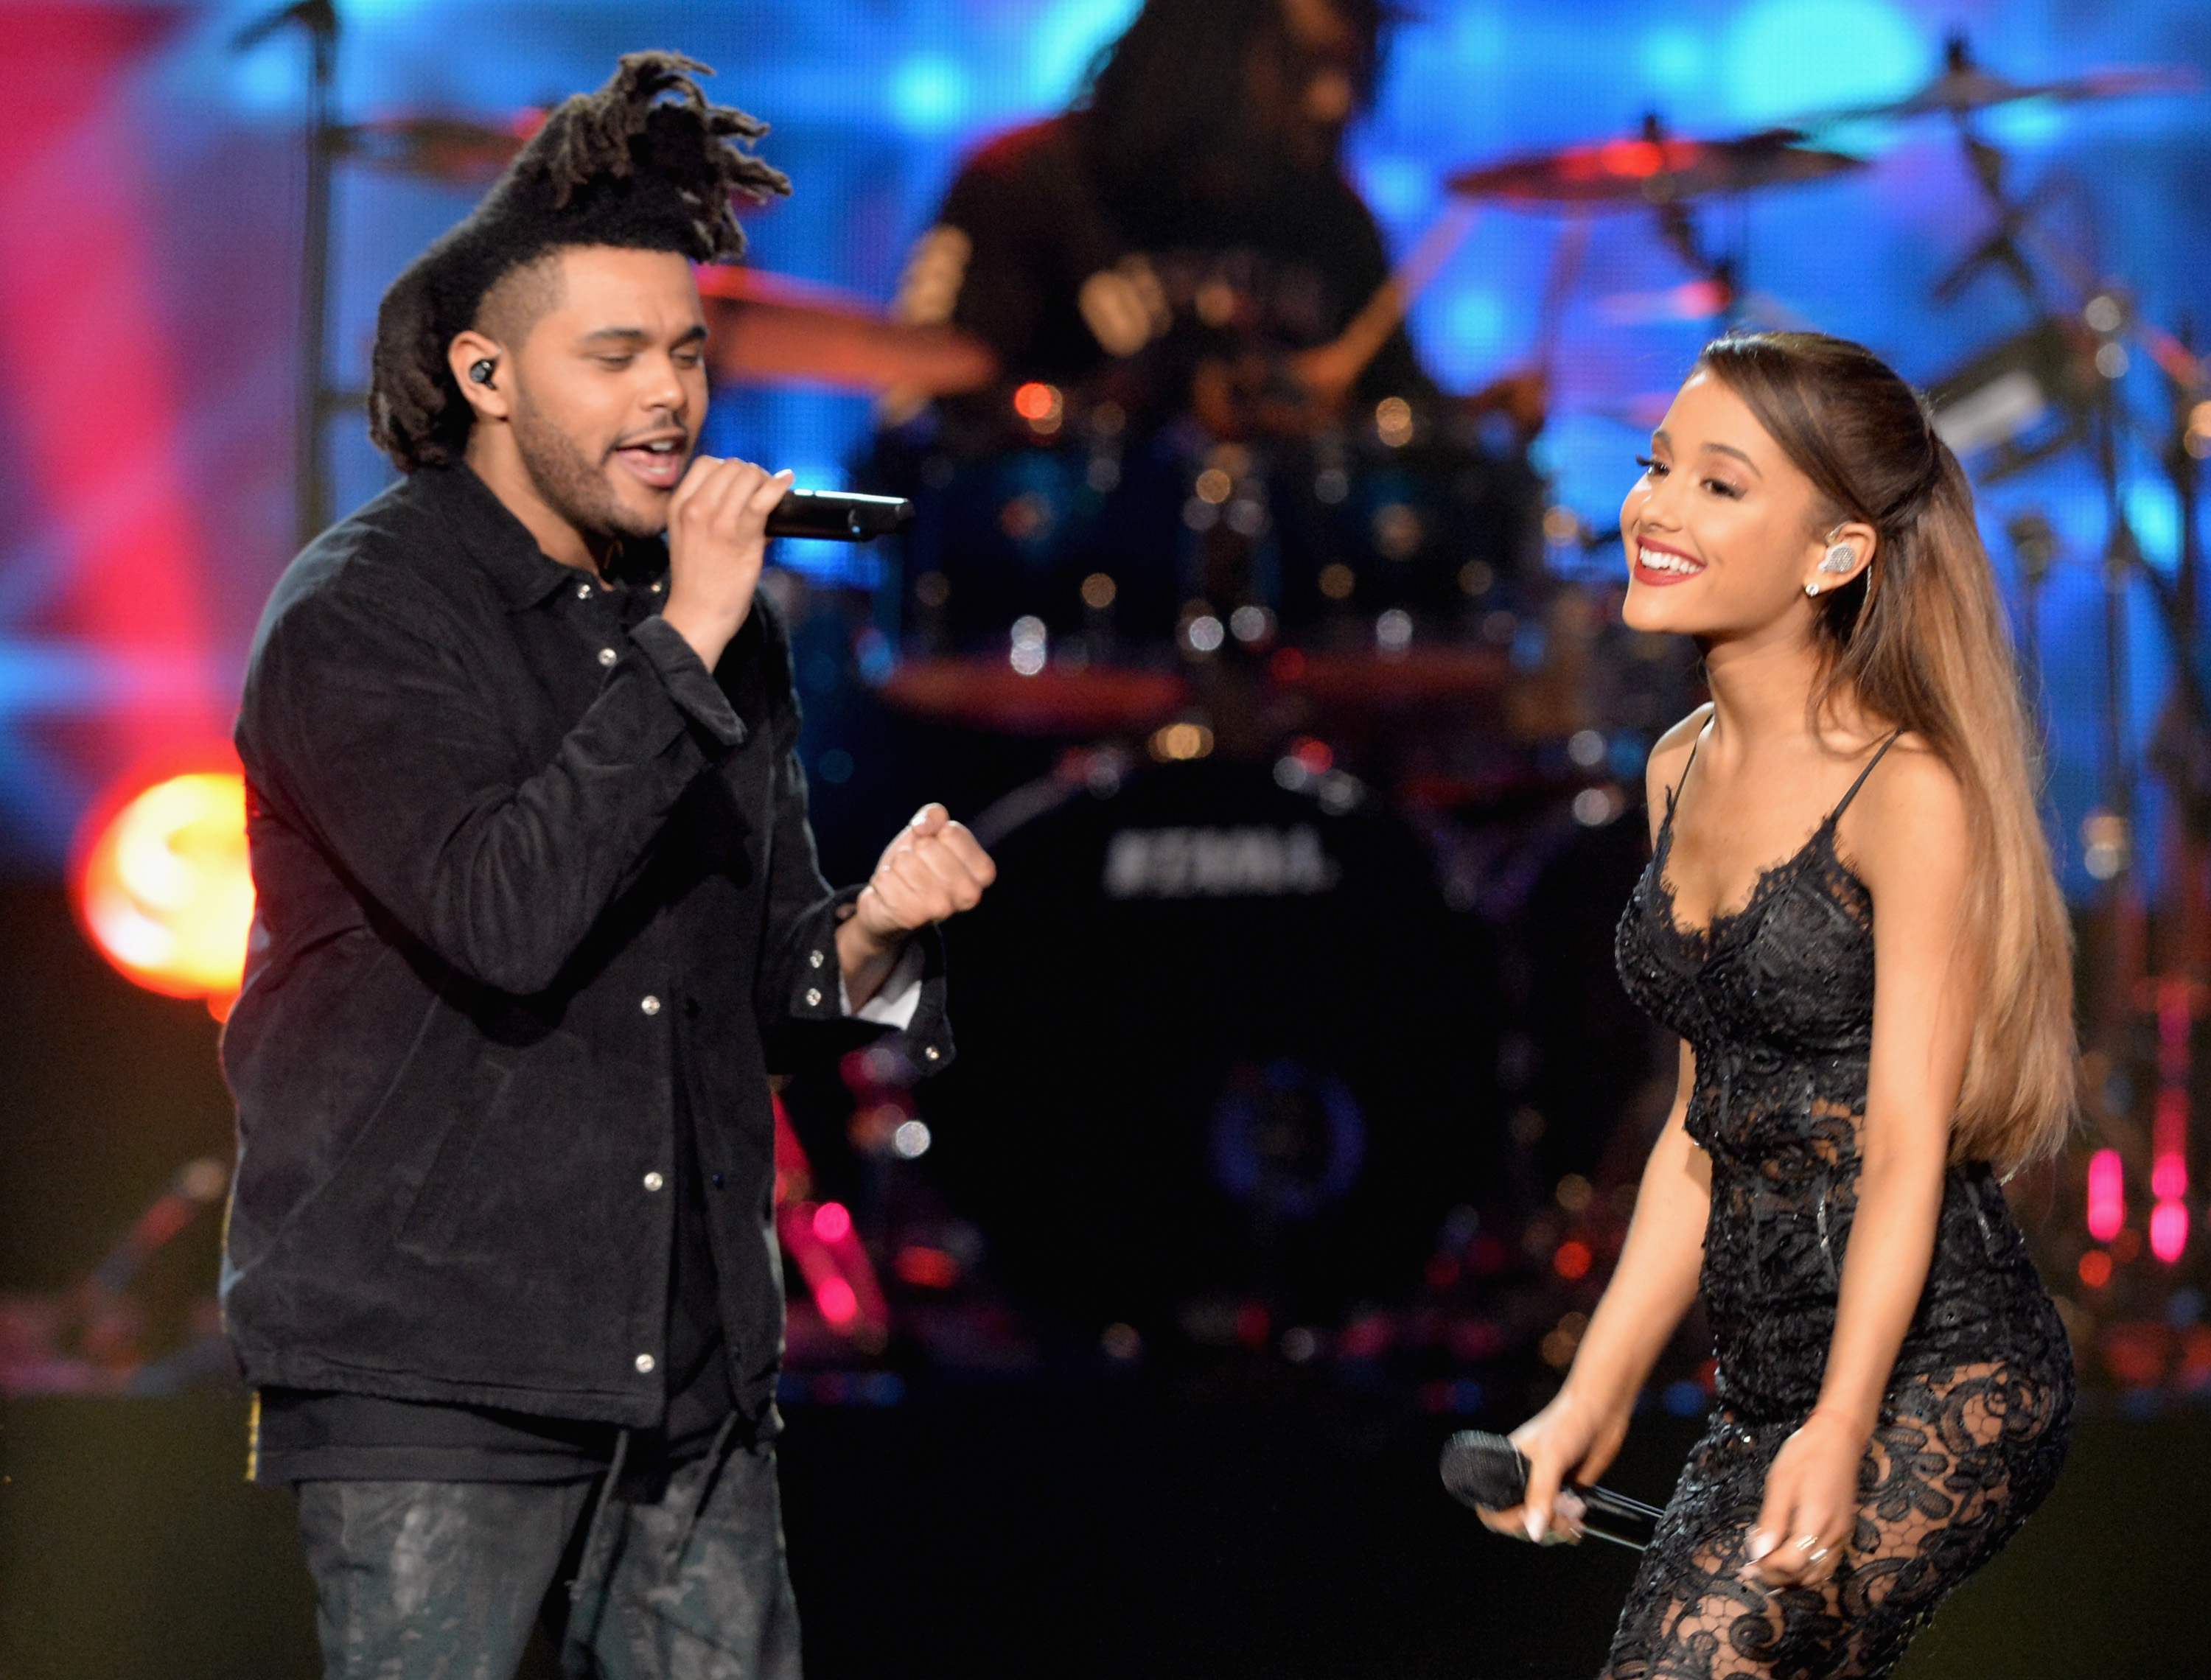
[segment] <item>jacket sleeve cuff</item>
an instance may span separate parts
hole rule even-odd
[[[925,1077],[951,1066],[954,1052],[946,1006],[945,958],[940,931],[932,926],[911,934],[906,952],[875,1000],[886,1005],[884,1015],[874,1014],[873,1007],[857,1016],[849,1012],[834,940],[842,908],[854,902],[862,889],[850,886],[837,892],[810,914],[800,934],[796,980],[788,1008],[794,1022],[846,1021],[895,1028],[894,1043],[910,1058],[917,1073]],[[885,1018],[898,1006],[905,1018]]]
[[[724,746],[742,745],[748,732],[711,673],[681,633],[657,616],[645,619],[630,629],[629,637],[655,668],[671,699],[689,718]]]

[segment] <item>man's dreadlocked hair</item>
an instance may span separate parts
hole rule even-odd
[[[479,207],[423,253],[390,287],[380,304],[369,399],[372,438],[403,472],[456,461],[464,450],[473,415],[450,370],[447,350],[455,335],[476,325],[485,296],[506,276],[561,249],[581,246],[673,251],[698,263],[736,260],[745,246],[733,209],[739,197],[755,202],[789,190],[788,178],[739,146],[760,138],[766,126],[738,109],[709,104],[693,75],[712,71],[679,54],[648,51],[624,56],[613,76],[596,93],[572,96],[554,111]]]

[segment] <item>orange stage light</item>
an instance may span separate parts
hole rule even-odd
[[[135,983],[167,995],[204,998],[220,1019],[239,992],[255,900],[247,857],[245,784],[233,759],[227,768],[197,768],[173,774],[128,778],[96,808],[81,838],[72,898],[82,926],[96,949]]]

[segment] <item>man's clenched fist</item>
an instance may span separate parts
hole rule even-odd
[[[885,849],[867,886],[858,898],[854,919],[869,936],[886,945],[898,942],[904,934],[975,907],[996,876],[996,866],[966,826],[951,819],[944,806],[932,802],[923,808]]]

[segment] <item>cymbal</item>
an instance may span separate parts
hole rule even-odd
[[[707,349],[712,372],[724,383],[747,384],[813,384],[874,395],[898,389],[934,397],[974,390],[990,384],[997,373],[996,359],[982,341],[954,327],[911,325],[893,320],[878,305],[857,295],[766,271],[718,264],[694,269],[712,332]]]
[[[1798,144],[1806,137],[1799,130],[1777,129],[1733,139],[1700,141],[1668,136],[1654,132],[1655,124],[1639,136],[1524,156],[1454,175],[1445,182],[1452,194],[1513,202],[1639,206],[1819,179],[1866,167],[1863,160],[1842,153],[1809,148]]]
[[[1093,739],[1107,734],[1142,733],[1171,719],[1191,698],[1188,682],[1174,673],[1118,667],[1049,668],[1030,677],[1015,671],[1001,657],[942,657],[902,663],[881,690],[893,708],[929,721],[1023,735]]]
[[[2020,83],[1983,69],[1955,52],[1944,72],[1905,100],[1819,113],[1803,120],[1814,125],[1872,119],[1903,119],[1938,113],[1961,116],[2024,100],[2044,99],[2065,105],[2143,94],[2193,91],[2198,82],[2191,71],[2179,68],[2116,69],[2051,82]]]
[[[340,153],[373,168],[457,186],[483,187],[497,178],[543,122],[545,112],[529,108],[502,127],[463,118],[433,114],[385,118],[342,126],[336,130],[335,143]]]
[[[1373,654],[1290,650],[1290,659],[1276,654],[1269,672],[1280,686],[1328,709],[1367,712],[1418,710],[1453,704],[1487,700],[1506,692],[1513,683],[1509,652],[1492,647],[1420,646],[1387,659]]]

